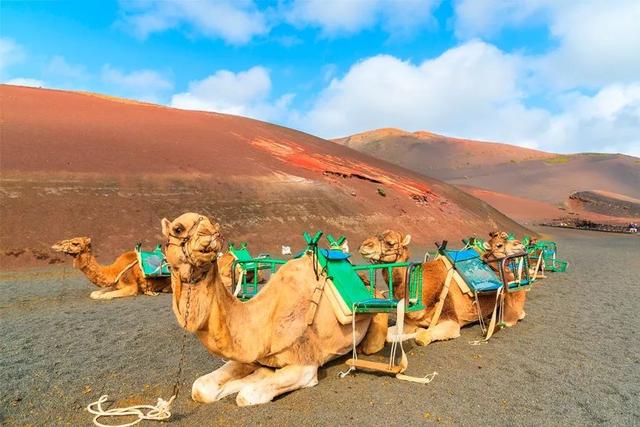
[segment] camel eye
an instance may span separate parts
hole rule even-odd
[[[174,227],[174,233],[179,234],[183,231],[184,231],[183,227],[181,225],[177,225],[179,226]]]

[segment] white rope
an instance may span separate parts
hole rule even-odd
[[[430,374],[426,375],[422,378],[418,377],[410,376],[403,374],[396,374],[396,378],[400,380],[408,381],[417,383],[426,384],[432,382],[435,377],[435,376],[439,374],[435,371]]]
[[[165,420],[171,417],[170,408],[176,396],[175,394],[167,401],[159,397],[156,405],[137,405],[121,408],[115,408],[106,410],[102,408],[102,404],[107,401],[109,395],[103,395],[96,401],[88,405],[86,409],[92,414],[94,414],[93,423],[99,427],[127,427],[135,425],[144,420],[149,420],[160,421]],[[98,421],[101,417],[119,417],[121,416],[138,416],[137,420],[123,424],[104,424]],[[142,411],[147,410],[147,413]]]
[[[339,378],[344,378],[352,372],[356,370],[355,366],[355,362],[357,361],[356,338],[355,330],[356,320],[356,314],[355,303],[352,306],[352,355],[354,362],[347,371],[341,372],[338,373]]]

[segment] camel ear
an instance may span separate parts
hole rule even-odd
[[[164,218],[161,221],[162,230],[162,234],[166,237],[168,238],[170,235],[171,222],[168,219]]]
[[[91,238],[87,237],[86,238],[85,236],[84,241],[85,246],[90,246],[91,244]]]
[[[483,248],[488,251],[489,249],[490,251],[491,247],[487,242],[483,242]]]
[[[407,247],[411,241],[411,235],[409,234],[407,234],[404,238],[402,242],[402,246],[405,247]]]
[[[492,238],[497,236],[498,235],[498,231],[491,231],[489,234],[490,237]]]

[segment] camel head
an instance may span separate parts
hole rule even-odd
[[[483,256],[485,260],[496,260],[515,255],[520,255],[525,253],[526,249],[522,243],[518,240],[509,240],[507,232],[494,231],[489,233],[490,239],[483,244],[486,251]]]
[[[201,278],[210,270],[223,246],[224,239],[220,231],[221,227],[218,223],[213,223],[205,216],[194,213],[186,213],[171,221],[165,218],[161,221],[163,234],[167,239],[165,254],[173,274],[177,274],[183,283],[195,283],[196,279]]]
[[[71,239],[66,240],[62,240],[56,243],[51,247],[54,251],[64,253],[75,257],[84,252],[90,251],[91,247],[91,239],[88,237],[76,237]]]
[[[387,230],[382,233],[365,239],[359,248],[359,252],[364,258],[376,263],[386,263],[403,262],[409,260],[409,251],[408,246],[411,240],[411,235],[402,235],[401,233],[391,230]]]

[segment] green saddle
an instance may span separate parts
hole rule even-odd
[[[323,232],[318,232],[313,238],[307,233],[303,234],[311,250],[316,250],[317,259],[324,272],[330,277],[336,289],[347,306],[352,308],[357,313],[395,312],[399,301],[394,299],[391,294],[389,298],[376,298],[374,294],[375,290],[375,270],[389,269],[389,277],[391,277],[391,269],[399,267],[410,268],[409,300],[406,311],[414,311],[423,308],[419,296],[421,292],[422,278],[422,271],[413,270],[410,263],[402,263],[355,266],[349,261],[350,254],[338,249],[345,239],[343,235],[337,240],[330,235],[326,236],[331,249],[317,249],[317,243]],[[368,290],[357,271],[364,271],[371,272],[372,285]]]
[[[141,248],[141,243],[135,246],[135,250],[140,268],[145,278],[168,277],[170,276],[169,266],[162,251],[161,245],[157,245],[153,251],[143,251]]]

